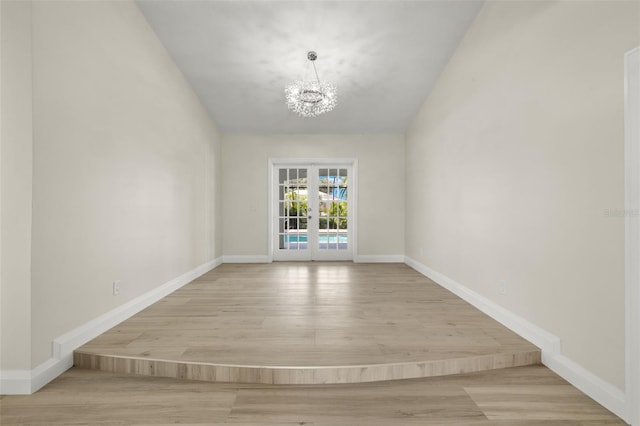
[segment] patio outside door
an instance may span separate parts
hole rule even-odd
[[[325,163],[327,164],[274,164],[273,169],[273,189],[272,240],[274,260],[353,260],[353,197],[351,187],[353,180],[353,164]]]

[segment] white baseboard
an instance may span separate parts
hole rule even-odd
[[[73,365],[73,351],[82,345],[144,309],[221,264],[223,258],[217,258],[198,267],[138,297],[127,302],[120,306],[57,338],[53,342],[53,357],[31,370],[0,371],[0,394],[4,395],[21,394],[30,394],[38,390],[68,369]]]
[[[354,259],[354,263],[404,263],[405,259],[404,255],[357,255]]]
[[[359,255],[354,258],[354,263],[404,263],[405,259],[404,255]],[[222,259],[223,263],[271,263],[272,259],[268,256],[264,255],[225,255]]]
[[[526,320],[492,301],[469,289],[463,285],[440,273],[408,257],[406,257],[405,263],[443,287],[460,297],[483,312],[535,345],[548,354],[557,354],[561,353],[560,339],[556,336],[531,323]]]
[[[404,263],[404,255],[398,254],[368,254],[356,256],[353,260],[356,263]],[[269,256],[255,255],[232,255],[230,256],[222,256],[222,263],[271,263],[271,259]]]
[[[466,301],[541,349],[543,364],[606,408],[623,419],[627,417],[624,392],[575,363],[561,353],[561,339],[530,322],[446,276],[416,261],[409,257],[405,257],[405,263],[414,269]]]
[[[271,263],[271,259],[266,255],[226,255],[222,257],[222,263]]]
[[[66,355],[71,354],[77,348],[92,339],[132,316],[195,279],[218,266],[222,263],[220,257],[198,267],[128,302],[55,339],[53,343],[53,354],[54,358],[61,359]]]
[[[543,364],[604,407],[625,421],[627,416],[626,397],[624,392],[616,387],[605,381],[563,355],[559,354],[553,355],[545,354],[543,351],[542,358]]]
[[[32,371],[31,384],[31,393],[35,392],[60,375],[73,366],[73,354],[69,353],[60,358],[51,358],[37,367]]]
[[[31,370],[12,370],[6,371],[0,371],[0,395],[20,395],[31,394]]]

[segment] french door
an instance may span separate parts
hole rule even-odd
[[[353,247],[354,235],[353,210],[353,163],[318,163],[280,164],[274,162],[272,177],[272,250],[274,260],[353,260]]]

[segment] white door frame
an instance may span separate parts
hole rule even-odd
[[[347,158],[339,157],[337,158],[269,158],[268,163],[268,206],[268,230],[269,234],[268,243],[268,250],[269,262],[273,262],[275,241],[274,236],[274,223],[276,212],[274,207],[275,203],[274,198],[276,195],[273,190],[274,168],[278,166],[302,165],[317,166],[329,165],[334,166],[341,166],[343,165],[351,167],[351,176],[349,176],[349,184],[348,188],[350,196],[353,201],[349,205],[349,232],[351,236],[351,242],[352,260],[356,259],[358,251],[357,225],[358,221],[357,208],[358,203],[357,190],[358,164],[357,158]]]
[[[625,164],[625,325],[625,339],[626,343],[625,358],[625,396],[627,412],[627,421],[634,426],[640,426],[640,46],[625,54]]]

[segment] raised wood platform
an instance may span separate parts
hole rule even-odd
[[[83,346],[74,353],[75,366],[114,372],[221,382],[280,384],[354,383],[447,375],[540,363],[540,350],[465,302],[404,264],[314,263],[224,264]]]

